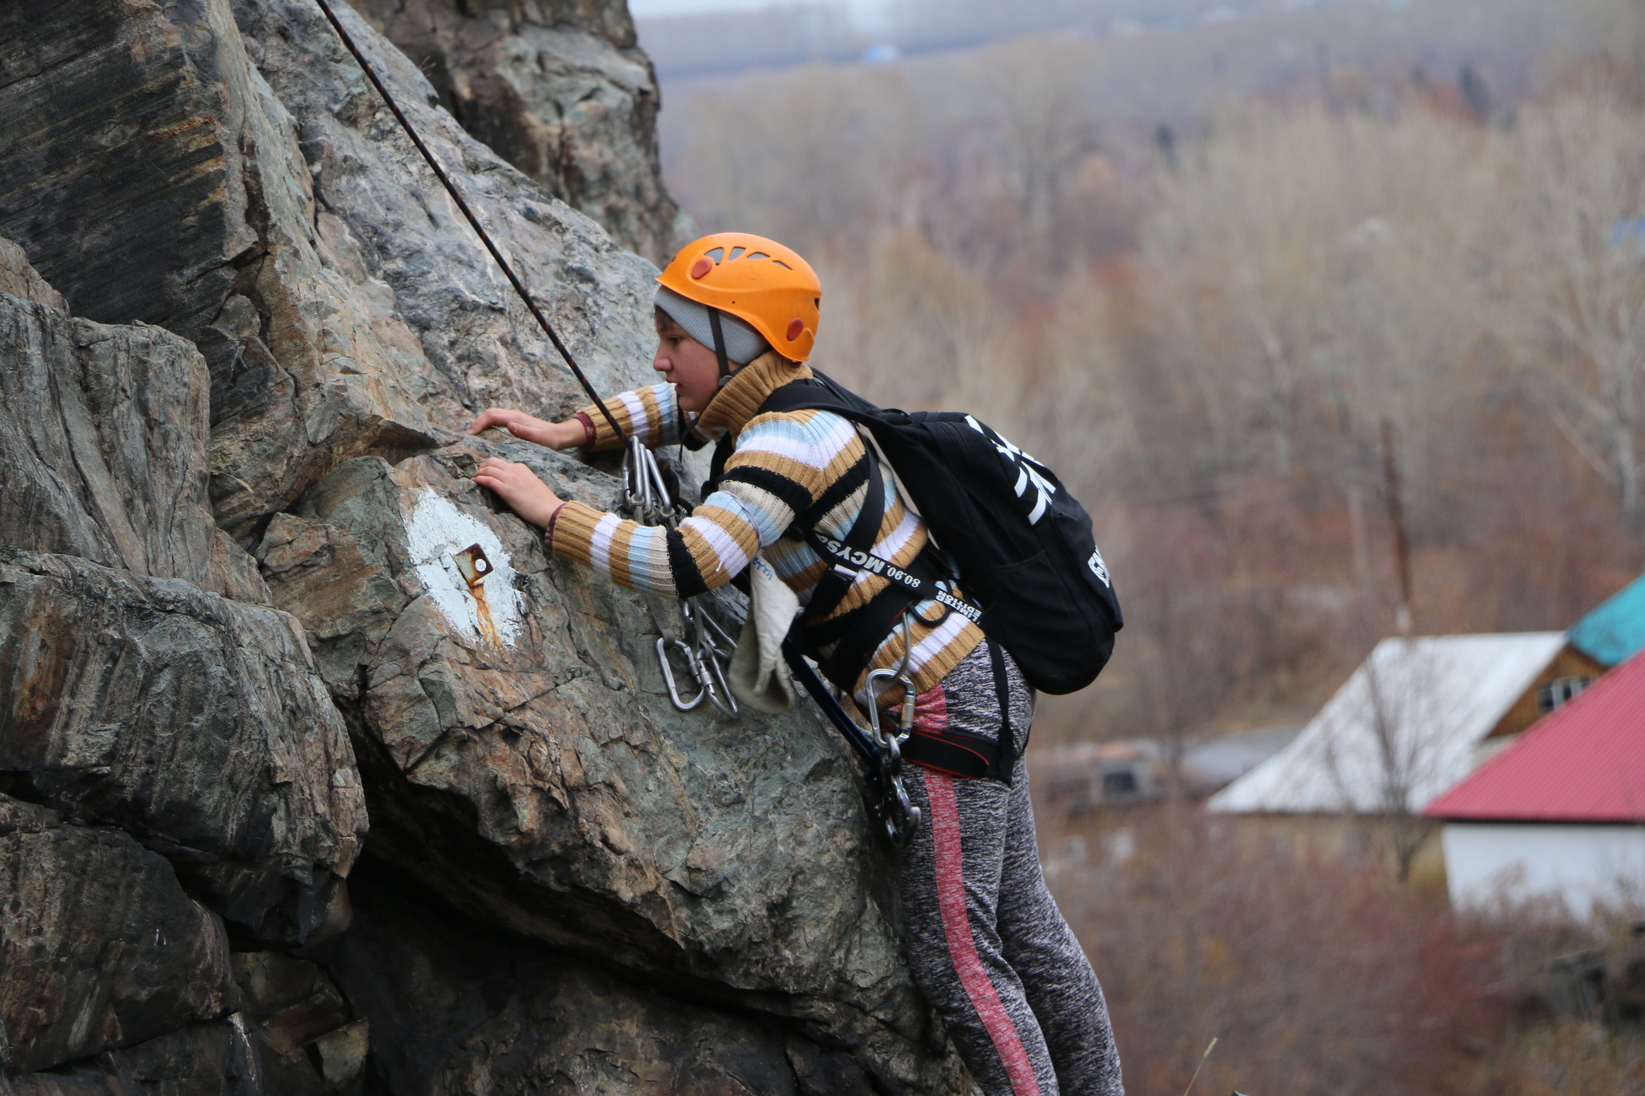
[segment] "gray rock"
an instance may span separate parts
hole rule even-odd
[[[183,0],[167,5],[95,0],[70,12],[32,0],[0,11],[0,111],[36,122],[0,131],[0,221],[78,310],[102,321],[153,321],[199,345],[206,363],[176,374],[199,443],[201,390],[210,378],[210,494],[216,520],[257,553],[276,610],[205,593],[183,578],[139,576],[112,507],[87,503],[96,475],[52,486],[53,541],[6,500],[0,515],[34,551],[5,557],[0,605],[0,729],[16,791],[128,829],[175,861],[186,885],[239,926],[241,947],[277,944],[337,971],[331,950],[372,942],[366,928],[320,946],[347,923],[347,895],[334,881],[349,869],[370,801],[373,860],[460,911],[465,934],[508,934],[534,955],[575,952],[589,967],[545,996],[511,990],[480,1016],[487,1040],[443,1044],[440,1085],[519,1092],[563,1075],[598,1091],[628,1091],[600,1071],[620,1060],[718,1091],[769,1084],[807,1091],[963,1092],[967,1082],[900,962],[884,888],[890,869],[869,835],[850,753],[808,712],[735,721],[673,711],[662,691],[652,626],[637,599],[544,554],[538,537],[468,479],[489,452],[532,461],[563,492],[604,504],[616,491],[607,473],[566,457],[454,434],[481,405],[510,405],[557,418],[584,397],[310,0],[232,0]],[[651,267],[462,130],[415,67],[345,6],[339,13],[603,392],[649,377]],[[87,1064],[62,1084],[253,1092],[279,1073],[291,1091],[360,1086],[418,1023],[327,1011],[321,1032],[290,1036],[285,1009],[189,1028]],[[71,399],[31,398],[62,431],[15,421],[0,433],[67,440],[67,454],[112,445],[107,483],[143,496],[142,430],[72,431]],[[154,568],[169,511],[139,505],[126,521]],[[477,590],[459,579],[452,555],[478,542],[497,568]],[[51,306],[7,297],[23,331],[55,331]],[[45,354],[39,374],[59,383],[82,357]],[[554,21],[503,4],[508,27]],[[301,636],[278,610],[292,612],[312,638],[314,677]],[[621,5],[587,0],[573,10],[606,18]],[[725,1037],[704,1042],[687,1040],[693,1022]],[[41,461],[30,482],[46,485],[57,458]],[[139,404],[156,382],[131,380]],[[421,951],[375,952],[384,964]]]
[[[352,246],[338,223],[316,216],[307,167],[296,145],[294,123],[249,64],[225,0],[187,0],[166,5],[99,1],[70,8],[30,0],[0,9],[0,114],[34,123],[0,129],[0,225],[79,314],[105,323],[157,323],[199,344],[211,373],[212,493],[216,510],[228,529],[250,538],[245,526],[289,503],[316,473],[342,457],[374,452],[396,455],[428,445],[418,343],[393,315],[392,294],[385,285],[354,282],[345,252]]]
[[[32,1072],[150,1039],[229,1012],[234,998],[227,942],[220,922],[184,893],[168,863],[118,831],[67,826],[54,812],[0,795],[0,1016],[5,1037],[0,1043],[0,1068]]]
[[[255,1024],[255,1037],[268,1088],[285,1096],[319,1095],[327,1091],[327,1080],[306,1049],[324,1040],[349,1045],[362,1022],[354,1021],[348,1003],[320,965],[273,951],[235,953],[233,962],[236,980],[241,990],[246,1014]]]
[[[774,1096],[848,1096],[877,1090],[850,1054],[824,1047],[768,1019],[618,980],[586,963],[522,943],[490,938],[481,927],[419,901],[378,878],[367,878],[359,889],[358,930],[349,935],[332,966],[351,1000],[368,1019],[377,1072],[389,1091],[444,1096],[565,1091],[640,1096],[655,1093],[759,1093]]]
[[[420,339],[429,364],[425,381],[457,403],[437,409],[519,406],[541,414],[559,414],[584,404],[586,398],[497,267],[313,3],[302,0],[233,0],[248,52],[298,126],[319,209],[334,214],[358,243],[361,268],[390,285],[400,315]],[[438,103],[436,91],[408,60],[344,4],[336,12],[581,364],[599,390],[611,391],[645,377],[653,343],[650,304],[654,266],[616,246],[594,222],[564,204],[465,132]]]
[[[160,328],[107,326],[71,317],[49,303],[55,294],[21,258],[15,246],[0,239],[0,283],[35,291],[30,300],[0,295],[0,346],[7,347],[0,377],[0,505],[0,545],[67,554],[157,577],[186,579],[213,591],[253,601],[268,601],[253,560],[218,529],[207,504],[207,378],[204,360],[192,344]]]
[[[236,1014],[216,1023],[192,1025],[127,1048],[110,1051],[48,1072],[25,1074],[10,1081],[13,1096],[277,1096],[288,1096],[264,1070],[244,1016]],[[7,1093],[6,1080],[0,1076],[0,1093]]]
[[[472,442],[394,465],[370,458],[344,463],[271,527],[260,552],[276,603],[306,622],[323,676],[360,728],[376,853],[419,877],[468,914],[553,945],[586,953],[644,976],[693,980],[790,1019],[830,1044],[854,1047],[874,1069],[922,1091],[943,1091],[945,1067],[873,886],[888,870],[870,840],[848,750],[804,708],[781,719],[747,716],[737,722],[672,710],[654,657],[655,632],[637,599],[568,564],[548,562],[534,533],[463,476],[489,451],[534,461],[560,490],[599,502],[614,489],[610,480],[574,461],[515,443],[501,450]],[[452,556],[478,542],[495,570],[476,592],[461,578]]]
[[[656,78],[648,57],[635,47],[634,29],[623,5],[566,5],[457,3],[453,0],[368,0],[357,7],[428,76],[442,103],[470,133],[564,201],[596,220],[621,244],[661,265],[688,236],[693,226],[672,201],[662,183],[656,128],[660,99]]]
[[[261,938],[302,942],[323,928],[338,878],[347,874],[365,829],[365,813],[345,729],[313,671],[296,622],[278,610],[225,600],[182,581],[145,578],[71,557],[40,555],[0,548],[0,697],[0,771],[29,795],[89,820],[120,825],[180,864],[190,882],[225,916]]]
[[[21,248],[9,240],[0,237],[0,292],[67,312],[67,300],[44,280],[31,266]]]

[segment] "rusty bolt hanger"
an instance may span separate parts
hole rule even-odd
[[[468,585],[472,588],[479,586],[494,568],[480,545],[475,544],[455,554],[453,558]]]

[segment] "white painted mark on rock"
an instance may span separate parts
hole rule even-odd
[[[409,552],[422,585],[442,617],[466,637],[512,645],[520,635],[523,606],[513,583],[515,572],[499,538],[487,524],[426,487],[419,493],[406,526]],[[458,567],[455,554],[478,543],[493,568],[472,590]]]

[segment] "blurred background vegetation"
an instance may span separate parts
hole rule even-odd
[[[1109,670],[1083,695],[1047,699],[1034,728],[1040,747],[1089,739],[1193,736],[1306,718],[1394,624],[1401,594],[1384,462],[1396,468],[1409,544],[1411,624],[1417,634],[1564,629],[1645,565],[1645,0],[1419,0],[1209,4],[1201,0],[913,0],[867,11],[823,4],[639,18],[640,36],[662,75],[664,168],[670,189],[705,231],[738,228],[782,238],[814,261],[826,287],[816,365],[888,406],[973,409],[1058,470],[1090,510],[1129,620]],[[1376,871],[1242,847],[1195,810],[1171,805],[1096,822],[1044,810],[1042,840],[1053,885],[1109,987],[1133,1092],[1180,1093],[1208,1040],[1219,1036],[1199,1091],[1273,1093],[1645,1093],[1645,1051],[1636,1035],[1547,1013],[1539,985],[1551,956],[1631,941],[1628,911],[1582,931],[1530,909],[1487,920],[1452,918],[1442,893],[1394,884]]]
[[[1030,35],[883,64],[811,64],[664,81],[664,163],[670,188],[705,231],[736,226],[789,241],[817,264],[827,291],[817,364],[892,406],[975,408],[1057,469],[1092,510],[1130,620],[1113,665],[1086,695],[1051,705],[1038,730],[1048,738],[1157,734],[1310,710],[1389,628],[1398,594],[1383,490],[1382,423],[1390,423],[1411,535],[1414,625],[1419,633],[1563,629],[1645,563],[1640,473],[1645,347],[1645,129],[1640,80],[1645,9],[1637,0],[1426,0],[1254,11],[1164,30]],[[981,29],[1009,6],[924,0],[913,9],[938,27],[937,8]],[[696,18],[719,26],[754,14],[641,19],[642,44],[667,58],[661,31]],[[1046,21],[1074,4],[1026,5]]]

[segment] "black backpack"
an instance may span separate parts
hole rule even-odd
[[[1051,471],[969,414],[950,412],[907,412],[877,407],[817,373],[816,379],[792,382],[773,391],[758,413],[816,409],[833,412],[865,428],[894,472],[959,581],[967,605],[962,609],[1013,655],[1029,685],[1043,693],[1066,694],[1087,686],[1107,663],[1123,619],[1110,578],[1094,540],[1090,517]],[[851,545],[873,542],[855,529],[840,542],[806,533],[814,549],[831,562],[875,571],[925,596],[933,596],[929,581],[903,572]]]

